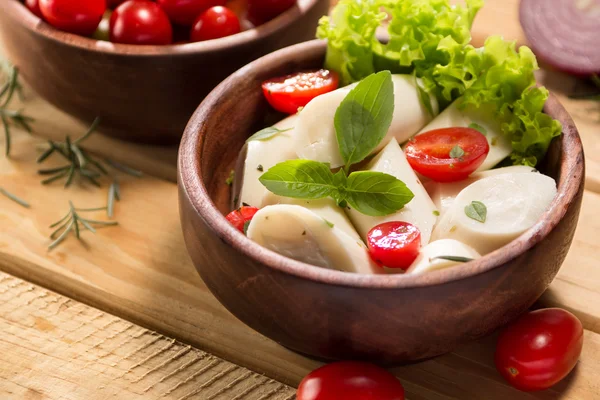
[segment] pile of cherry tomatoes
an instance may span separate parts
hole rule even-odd
[[[247,29],[260,25],[274,18],[294,5],[297,0],[116,0],[24,0],[26,7],[33,13],[58,29],[83,36],[88,36],[117,43],[148,45],[163,45],[211,40],[235,34]]]

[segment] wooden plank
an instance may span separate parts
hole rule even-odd
[[[103,400],[109,398],[136,400],[161,398],[182,400],[196,398],[215,400],[248,399],[290,400],[294,395],[294,389],[197,349],[59,295],[0,272],[0,395],[1,399],[88,400]]]
[[[87,400],[99,400],[111,397],[131,400],[156,398],[175,399],[201,398],[207,400],[248,399],[292,400],[294,389],[199,350],[6,274],[0,272],[0,327],[3,334],[0,338],[0,397],[4,399]],[[391,371],[402,377],[410,399],[499,399],[514,396],[515,392],[504,384],[489,362],[494,337],[468,347],[461,353],[452,354],[416,365],[396,368]],[[560,396],[565,399],[592,399],[599,388],[596,380],[588,386],[578,384],[598,367],[600,356],[600,335],[586,331],[584,353],[574,375],[551,390],[532,397],[524,395],[524,399],[554,399]],[[485,385],[472,385],[474,375],[485,380]]]
[[[233,362],[293,385],[318,364],[281,347],[244,326],[225,310],[209,292],[200,279],[187,256],[179,226],[176,188],[174,184],[149,177],[138,179],[126,177],[122,183],[124,201],[117,205],[116,214],[121,226],[100,230],[96,236],[84,231],[84,244],[71,238],[52,252],[47,251],[49,224],[61,217],[66,210],[66,200],[70,199],[80,206],[103,206],[106,190],[76,187],[66,190],[59,186],[41,187],[35,174],[35,139],[21,133],[15,136],[15,155],[12,161],[0,159],[0,184],[8,190],[26,197],[34,206],[30,211],[5,200],[0,211],[0,269],[161,332]],[[548,398],[545,394],[521,395],[508,388],[492,371],[492,343],[488,340],[467,346],[452,354],[414,366],[398,369],[398,375],[406,384],[414,398],[477,398],[467,382],[479,373],[476,366],[483,364],[483,387],[502,394],[509,392],[517,399]],[[600,275],[594,267],[596,261],[594,240],[600,230],[600,220],[593,218],[600,204],[600,195],[587,191],[584,201],[582,220],[570,255],[544,301],[572,309],[589,328],[598,330],[600,294]],[[600,370],[594,365],[577,377],[576,391],[571,395],[566,392],[564,399],[582,399],[593,386],[588,383],[599,381],[594,374]],[[437,377],[439,383],[426,385],[416,371],[424,371],[432,380]],[[457,384],[447,385],[440,384],[447,379],[456,379]],[[574,390],[569,386],[559,390]]]

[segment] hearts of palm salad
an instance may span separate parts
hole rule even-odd
[[[252,240],[283,255],[321,267],[357,273],[418,273],[460,265],[504,246],[538,221],[556,195],[556,182],[535,169],[562,128],[560,122],[542,112],[549,92],[535,83],[534,72],[539,66],[531,49],[491,35],[479,49],[471,45],[471,26],[483,0],[466,0],[464,6],[451,6],[448,0],[340,0],[330,16],[321,18],[316,36],[328,42],[323,70],[305,71],[282,77],[275,77],[263,84],[264,97],[276,109],[291,115],[251,136],[242,150],[236,174],[235,208],[228,218]],[[377,35],[385,28],[388,34],[384,41]]]

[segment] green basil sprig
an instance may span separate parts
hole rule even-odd
[[[390,71],[383,71],[369,76],[357,84],[341,103],[336,112],[334,122],[340,153],[345,164],[344,168],[333,174],[329,164],[308,160],[291,160],[280,163],[272,167],[259,178],[260,182],[270,191],[280,196],[305,199],[318,199],[328,197],[335,199],[339,205],[349,205],[361,213],[372,216],[380,216],[392,214],[412,200],[414,194],[403,182],[391,175],[372,171],[359,171],[348,174],[351,166],[362,161],[373,152],[385,137],[391,124],[394,108],[394,94]]]
[[[390,214],[400,209],[411,200],[414,196],[404,183],[391,175],[380,172],[366,171],[353,172],[347,177],[342,170],[335,174],[329,169],[329,164],[308,160],[290,160],[278,164],[271,168],[259,178],[260,182],[270,191],[280,196],[305,199],[318,199],[329,197],[334,199],[340,204],[347,202],[351,207],[364,214],[372,216],[381,216]]]

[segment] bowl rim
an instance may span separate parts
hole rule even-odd
[[[210,115],[213,109],[221,104],[220,98],[236,80],[245,78],[254,70],[259,70],[264,66],[274,64],[282,65],[299,58],[298,54],[307,55],[325,54],[325,41],[314,40],[287,47],[264,56],[238,70],[215,88],[199,106],[188,123],[180,145],[178,161],[178,183],[182,189],[180,196],[184,196],[201,220],[223,241],[251,259],[279,272],[323,284],[366,289],[390,289],[413,288],[440,285],[486,273],[520,256],[543,240],[562,219],[583,186],[585,169],[582,143],[577,130],[570,116],[552,93],[543,110],[563,123],[561,152],[562,157],[557,184],[557,194],[551,204],[534,226],[506,245],[478,259],[466,263],[460,268],[450,268],[433,271],[426,274],[389,274],[373,275],[345,272],[318,267],[288,258],[255,243],[228,223],[211,199],[202,180],[201,156],[204,148],[205,136],[201,134],[205,118]]]
[[[290,25],[317,5],[321,0],[297,0],[296,5],[269,21],[257,27],[227,37],[199,42],[165,45],[138,45],[114,43],[66,32],[56,29],[28,10],[24,4],[17,0],[4,0],[0,6],[0,10],[5,9],[8,16],[29,30],[49,40],[78,48],[105,54],[133,56],[149,56],[164,55],[173,56],[215,52],[242,47],[249,43],[261,40],[273,35]]]

